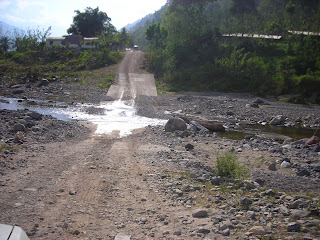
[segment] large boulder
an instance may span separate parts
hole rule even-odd
[[[170,118],[166,124],[165,127],[165,131],[168,132],[173,132],[178,130],[181,131],[185,131],[187,129],[187,125],[186,123],[183,119],[179,118]]]

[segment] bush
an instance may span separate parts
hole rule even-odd
[[[223,155],[218,154],[216,165],[216,172],[218,176],[239,179],[245,179],[248,175],[248,170],[245,166],[241,165],[238,163],[238,159],[235,153],[231,152],[228,152]]]

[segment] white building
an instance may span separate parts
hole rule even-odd
[[[85,38],[81,36],[77,35],[70,35],[72,36],[60,37],[48,37],[46,40],[46,46],[49,47],[55,46],[59,46],[63,48],[68,48],[66,47],[73,49],[77,48],[86,49],[92,49],[96,48],[96,46],[93,42],[98,40],[98,38]]]

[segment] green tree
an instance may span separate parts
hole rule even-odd
[[[151,42],[154,46],[156,48],[163,48],[165,44],[165,41],[168,35],[168,33],[165,28],[161,27],[161,24],[159,23],[157,24],[153,24],[148,27],[145,33],[146,35],[146,39]]]
[[[1,37],[0,40],[0,50],[4,52],[7,52],[10,46],[10,42],[11,42],[9,38],[5,36],[3,37]]]
[[[83,13],[78,10],[75,11],[76,15],[73,19],[73,22],[70,27],[67,31],[70,34],[79,34],[85,37],[93,37],[97,36],[102,33],[111,33],[115,31],[115,30],[114,26],[110,23],[111,19],[111,18],[108,17],[107,13],[101,11],[100,12],[98,7],[94,9],[87,7]]]

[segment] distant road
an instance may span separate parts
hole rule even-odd
[[[110,88],[107,95],[115,100],[135,100],[137,96],[157,96],[157,91],[153,74],[145,74],[140,67],[143,63],[144,53],[140,51],[131,51],[127,52],[119,67],[117,76],[116,81]]]

